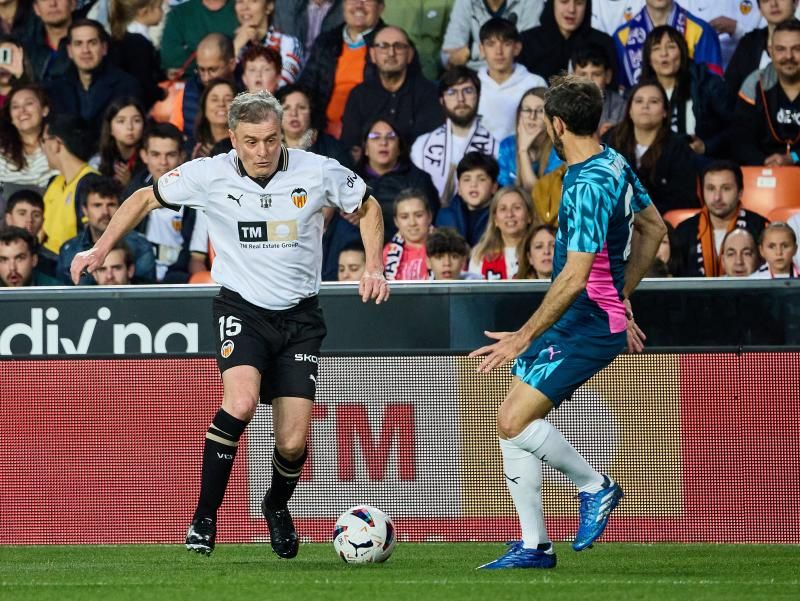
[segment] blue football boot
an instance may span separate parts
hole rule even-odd
[[[624,495],[619,485],[608,477],[604,475],[603,487],[598,493],[581,492],[577,495],[580,501],[580,525],[572,545],[576,552],[592,546],[593,542],[601,536],[607,524],[610,513],[618,504]]]
[[[477,569],[486,569],[490,570],[499,569],[530,568],[550,569],[555,567],[557,562],[556,556],[552,548],[552,543],[546,550],[523,548],[523,541],[515,541],[509,545],[508,551],[499,558],[493,561],[478,567]]]

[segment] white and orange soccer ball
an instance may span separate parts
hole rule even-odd
[[[333,535],[333,541],[334,549],[341,559],[347,563],[380,563],[385,561],[392,555],[396,542],[396,532],[391,518],[385,513],[377,508],[362,505],[348,509],[337,520]]]

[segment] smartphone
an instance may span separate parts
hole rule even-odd
[[[8,65],[12,63],[13,52],[11,48],[6,47],[2,47],[0,50],[0,65]]]

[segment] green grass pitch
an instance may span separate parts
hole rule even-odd
[[[424,601],[428,600],[540,601],[606,599],[679,600],[684,601],[756,599],[800,599],[800,545],[601,544],[577,554],[565,543],[557,544],[559,566],[553,570],[508,570],[484,573],[473,568],[502,554],[504,545],[480,543],[400,543],[387,564],[358,566],[342,564],[329,544],[303,544],[296,560],[279,560],[266,545],[220,545],[209,559],[186,551],[181,545],[58,546],[0,546],[0,599],[5,601],[70,600],[200,601],[323,600],[354,601],[364,599]]]

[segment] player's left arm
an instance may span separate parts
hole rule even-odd
[[[558,320],[586,287],[596,253],[569,251],[564,268],[552,283],[539,307],[522,327],[514,332],[485,332],[486,336],[499,342],[485,346],[470,353],[470,357],[486,355],[477,372],[487,373],[496,367],[516,358],[529,346],[532,341],[543,333]]]
[[[642,352],[647,337],[635,321],[632,306],[629,298],[654,261],[660,243],[667,231],[658,210],[651,204],[635,213],[631,238],[631,249],[624,276],[623,299],[625,306],[627,321],[627,341],[628,351],[638,353]]]
[[[631,249],[628,262],[626,266],[624,277],[623,298],[627,300],[651,266],[654,260],[660,244],[667,231],[666,227],[657,209],[651,204],[635,214],[633,224],[633,232],[631,242]]]
[[[384,233],[384,225],[381,206],[371,194],[359,207],[358,214],[360,218],[359,226],[366,257],[365,271],[360,281],[359,290],[363,303],[375,298],[376,305],[388,300],[390,292],[388,284],[384,276],[383,262],[382,257]]]

